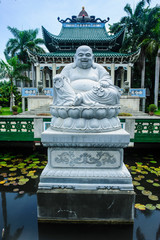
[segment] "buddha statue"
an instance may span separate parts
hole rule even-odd
[[[53,116],[51,123],[51,127],[56,130],[71,131],[83,131],[87,132],[102,131],[106,131],[115,130],[121,128],[120,122],[117,116],[120,108],[119,103],[120,97],[119,88],[113,85],[111,78],[108,72],[101,65],[94,62],[94,58],[92,50],[89,46],[80,46],[77,50],[74,58],[74,62],[66,65],[60,74],[55,75],[53,79],[53,104],[51,107],[51,113]]]
[[[74,59],[74,63],[69,64],[65,66],[60,75],[56,75],[53,80],[54,90],[54,104],[57,105],[64,105],[62,104],[69,105],[77,106],[84,105],[90,105],[95,106],[100,104],[105,105],[113,105],[119,103],[120,94],[118,88],[112,84],[111,78],[109,74],[100,64],[94,63],[94,58],[92,50],[89,46],[80,46],[77,50]],[[65,99],[65,101],[61,101],[61,99]]]

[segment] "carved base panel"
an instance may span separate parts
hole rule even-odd
[[[48,163],[42,173],[40,177],[39,189],[65,188],[78,189],[114,189],[129,190],[133,190],[132,179],[129,172],[125,166],[123,162],[123,149],[109,148],[99,148],[95,149],[89,148],[54,148],[50,147],[52,148],[48,148]]]

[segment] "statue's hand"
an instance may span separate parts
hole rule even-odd
[[[77,94],[75,98],[74,104],[72,105],[77,106],[81,105],[81,104],[83,101],[83,99],[81,95],[79,94]]]
[[[102,80],[101,82],[100,80],[100,86],[104,88],[110,87],[109,86],[110,84],[106,81]]]

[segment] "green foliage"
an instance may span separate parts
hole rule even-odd
[[[5,107],[9,107],[10,103],[11,86],[11,82],[9,81],[3,81],[5,82],[0,82],[0,96],[1,94],[0,101],[0,106]],[[18,91],[16,86],[13,85],[13,88],[12,88],[14,96],[15,96],[15,102],[17,106],[18,104],[18,103],[22,101],[21,99],[21,95]]]
[[[149,112],[155,112],[157,110],[157,106],[154,104],[150,104],[149,107]]]
[[[37,38],[38,33],[38,29],[32,30],[34,29],[32,29],[21,31],[16,28],[8,26],[8,30],[13,34],[14,38],[10,38],[7,43],[6,46],[4,53],[7,59],[11,58],[15,56],[18,56],[18,59],[24,63],[28,63],[28,59],[27,48],[31,50],[36,52],[43,53],[45,52],[39,45],[44,43],[43,39],[39,38]]]
[[[141,50],[139,61],[135,65],[133,70],[132,81],[132,87],[141,87],[142,71],[146,64],[145,71],[145,88],[149,88],[150,92],[150,96],[147,101],[150,103],[154,101],[154,93],[155,73],[156,72],[152,70],[155,69],[155,58],[158,53],[158,49],[160,49],[160,6],[156,5],[154,8],[150,8],[150,0],[141,0],[136,5],[135,9],[132,9],[130,4],[125,4],[124,11],[126,12],[127,16],[122,17],[119,22],[109,26],[111,33],[116,33],[125,26],[126,31],[125,32],[125,37],[121,51],[127,53],[136,51],[139,46]]]
[[[12,110],[13,112],[17,112],[18,108],[18,106],[14,105],[13,107],[12,105]]]

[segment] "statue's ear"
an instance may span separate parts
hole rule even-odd
[[[96,66],[94,60],[94,55],[92,58],[92,68],[95,69],[96,69]]]
[[[74,56],[74,61],[72,67],[72,68],[76,68],[76,53]]]

